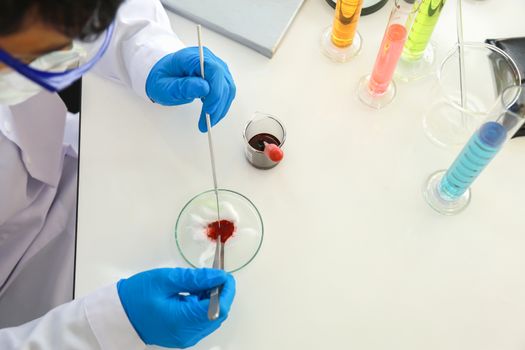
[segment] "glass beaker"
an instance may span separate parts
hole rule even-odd
[[[435,59],[435,50],[430,40],[443,8],[447,0],[423,0],[420,6],[417,14],[406,41],[401,58],[396,70],[396,78],[405,81],[415,80],[423,77],[431,73]]]
[[[272,160],[264,153],[265,143],[271,143],[276,145],[280,148],[283,147],[286,137],[286,131],[282,123],[275,116],[259,112],[256,112],[251,120],[247,124],[244,130],[243,135],[245,143],[245,155],[248,162],[258,169],[269,169],[274,167],[280,163]]]
[[[334,61],[343,63],[348,61],[354,57],[360,52],[362,45],[362,39],[357,29],[362,7],[363,0],[337,0],[334,19],[331,27],[326,28],[321,37],[321,44],[322,52],[328,57]]]
[[[379,109],[389,104],[394,98],[396,94],[396,86],[392,78],[403,49],[403,47],[417,11],[421,0],[395,0],[394,6],[392,10],[378,54],[371,74],[361,78],[357,91],[360,100],[371,107]]]
[[[465,70],[464,75],[464,83],[466,94],[466,105],[462,107],[461,99],[459,53],[457,44],[443,61],[438,72],[437,81],[432,89],[428,104],[428,108],[423,117],[423,127],[425,133],[435,144],[446,147],[463,145],[472,133],[487,116],[488,112],[497,100],[500,93],[507,87],[520,85],[521,79],[520,73],[515,63],[510,56],[495,46],[483,43],[464,43]],[[493,66],[496,61],[498,65],[497,69]]]
[[[221,217],[221,233],[227,235],[227,239],[220,237],[224,244],[224,269],[229,272],[237,271],[244,267],[254,259],[262,244],[264,229],[261,215],[253,203],[246,197],[239,193],[219,188],[218,192]],[[198,195],[191,199],[180,212],[175,229],[175,238],[178,249],[185,261],[193,267],[212,267],[215,250],[215,244],[217,224],[217,208],[214,190],[209,190]]]
[[[525,101],[523,91],[523,86],[511,86],[502,93],[496,104],[489,113],[489,116],[472,135],[469,140],[450,167],[446,170],[437,171],[430,176],[423,189],[424,196],[428,204],[439,213],[446,215],[453,215],[459,213],[469,204],[471,196],[470,186],[497,154],[508,140],[518,131],[525,121]]]

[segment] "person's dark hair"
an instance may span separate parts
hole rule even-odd
[[[34,15],[34,17],[53,27],[62,33],[69,37],[84,40],[93,40],[108,27],[113,20],[120,5],[124,0],[0,0],[0,36],[12,34],[20,30],[27,15]]]

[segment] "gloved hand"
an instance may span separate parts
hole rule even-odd
[[[212,126],[218,123],[227,113],[236,94],[236,88],[232,77],[226,64],[204,46],[204,64],[205,80],[201,78],[199,52],[198,47],[189,47],[165,56],[154,65],[149,74],[146,83],[146,94],[153,101],[162,105],[170,106],[190,103],[196,98],[201,98],[203,105],[198,125],[200,132],[207,132],[205,113],[210,114],[210,121]]]
[[[235,294],[235,282],[232,276],[220,270],[203,269],[162,268],[139,273],[127,279],[119,280],[117,287],[120,300],[131,323],[143,341],[147,344],[175,348],[185,348],[194,345],[202,339],[216,330],[227,317]],[[209,290],[220,285],[224,285],[220,297],[220,315],[217,320],[209,321],[207,315],[209,300]],[[190,293],[183,296],[179,293]]]

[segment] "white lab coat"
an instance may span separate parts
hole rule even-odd
[[[57,94],[42,93],[16,106],[0,106],[0,327],[18,325],[13,327],[0,329],[0,349],[54,349],[144,349],[144,345],[127,318],[119,299],[115,284],[104,287],[83,298],[62,304],[72,298],[74,247],[75,240],[78,131],[78,115],[69,114]],[[127,0],[117,14],[115,33],[110,47],[94,71],[112,80],[131,87],[137,94],[145,98],[145,82],[151,68],[163,55],[180,50],[184,46],[172,31],[167,16],[158,0]],[[20,323],[40,316],[33,321],[20,325]],[[101,96],[101,104],[108,100]]]

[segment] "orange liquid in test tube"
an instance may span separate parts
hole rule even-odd
[[[377,94],[383,94],[388,88],[392,79],[399,59],[402,53],[407,36],[407,31],[404,25],[398,24],[392,24],[387,28],[381,45],[369,83],[369,88],[372,93]]]
[[[338,0],[336,5],[335,16],[332,29],[331,42],[338,47],[346,47],[352,45],[361,11],[363,0]]]

